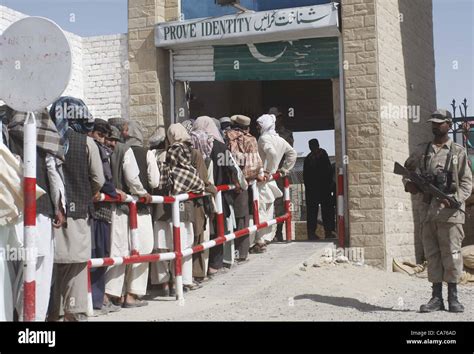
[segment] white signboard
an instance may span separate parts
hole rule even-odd
[[[166,22],[158,24],[155,29],[155,46],[160,47],[171,47],[191,45],[232,44],[254,43],[307,38],[328,37],[339,36],[337,3],[328,4],[260,12],[249,12],[219,17],[198,19],[187,21]]]
[[[24,112],[41,110],[59,98],[66,88],[70,79],[72,67],[72,59],[70,46],[64,33],[59,26],[49,19],[38,17],[27,17],[10,25],[0,37],[0,98],[13,109]]]

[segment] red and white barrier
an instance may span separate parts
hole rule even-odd
[[[92,316],[94,311],[93,306],[92,289],[91,280],[91,276],[90,267],[88,263],[88,272],[87,270],[88,278],[88,296],[87,301],[88,299],[87,306],[87,316]]]
[[[344,208],[344,177],[343,170],[341,167],[338,174],[337,193],[337,208],[338,230],[338,235],[339,247],[344,247],[345,243],[345,231]]]
[[[24,243],[26,259],[24,263],[24,277],[23,282],[24,286],[23,321],[35,321],[36,315],[35,310],[36,284],[35,280],[36,264],[36,175],[36,122],[34,113],[28,112],[24,125],[24,197]]]
[[[284,179],[284,199],[285,209],[287,216],[286,221],[285,219],[286,233],[286,240],[287,242],[291,242],[292,238],[292,221],[291,204],[289,183],[289,179],[288,177]]]
[[[218,238],[224,236],[225,232],[224,215],[223,208],[222,195],[222,191],[218,191],[215,197],[216,207],[216,220],[217,218],[216,225],[217,223],[216,228],[217,228],[216,233]]]
[[[92,268],[117,265],[122,264],[131,264],[147,262],[153,262],[174,260],[175,272],[176,300],[180,300],[184,299],[182,272],[182,266],[183,258],[203,251],[230,241],[247,235],[258,230],[280,223],[286,222],[287,241],[291,243],[291,205],[289,189],[289,180],[285,177],[285,192],[284,197],[286,214],[274,219],[260,223],[258,209],[258,189],[256,183],[251,183],[253,195],[254,206],[254,210],[253,214],[255,222],[253,226],[225,235],[222,193],[228,191],[235,189],[235,185],[227,185],[217,186],[218,191],[215,197],[216,204],[217,232],[217,238],[195,246],[191,248],[182,249],[181,240],[179,206],[181,202],[206,196],[209,194],[201,194],[187,193],[169,197],[165,196],[153,196],[151,203],[155,204],[159,203],[172,204],[172,213],[173,235],[174,248],[173,252],[144,255],[135,254],[130,256],[98,259],[91,259],[88,263],[89,270]],[[141,198],[128,196],[124,199],[116,198],[112,198],[103,194],[100,197],[100,201],[115,202],[126,202],[130,205],[143,202],[145,201]],[[135,236],[138,240],[138,225],[133,223],[131,217],[130,222],[130,228],[136,230]],[[281,174],[277,173],[270,176],[269,181],[281,178]],[[136,208],[131,207],[131,215],[136,213]],[[89,300],[92,308],[92,297],[90,293]],[[89,279],[89,292],[91,291],[90,278]]]
[[[184,299],[183,283],[182,272],[182,260],[183,256],[181,250],[181,242],[179,205],[179,201],[172,202],[172,216],[173,234],[174,250],[176,257],[174,264],[175,268],[175,279],[176,297],[178,301]]]
[[[135,201],[128,203],[129,209],[129,225],[130,229],[131,245],[131,254],[132,256],[137,255],[139,255],[139,250],[138,252],[139,247],[138,230],[138,221],[137,223],[138,216],[136,203]]]
[[[253,208],[253,221],[254,225],[258,225],[260,223],[259,216],[259,199],[258,201],[259,196],[258,191],[258,187],[256,181],[253,181],[251,185],[252,190]]]

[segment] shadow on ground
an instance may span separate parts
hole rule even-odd
[[[294,300],[303,300],[308,299],[316,302],[328,304],[335,306],[349,308],[353,308],[359,311],[364,312],[384,311],[393,312],[411,312],[407,309],[396,309],[383,307],[365,303],[353,298],[341,297],[327,296],[316,294],[305,294],[303,295],[294,296]]]

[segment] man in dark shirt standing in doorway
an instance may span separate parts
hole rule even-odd
[[[317,240],[316,236],[317,218],[319,210],[319,204],[321,204],[322,217],[326,238],[331,238],[335,237],[335,213],[333,203],[331,199],[332,186],[333,182],[333,174],[330,160],[326,151],[320,148],[319,143],[317,139],[313,139],[309,141],[309,146],[311,153],[305,158],[304,163],[303,175],[304,179],[307,210],[307,226],[308,240]]]

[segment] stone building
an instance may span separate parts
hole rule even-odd
[[[343,169],[345,180],[346,246],[364,248],[366,263],[390,270],[393,258],[415,259],[415,254],[421,257],[416,225],[416,201],[404,191],[400,178],[392,173],[394,161],[403,162],[416,144],[430,138],[431,134],[424,121],[436,105],[432,10],[432,0],[344,0],[337,2],[314,0],[310,6],[268,10],[222,16],[201,20],[182,18],[182,0],[128,0],[128,35],[77,39],[77,57],[83,63],[71,91],[80,95],[99,113],[105,104],[115,108],[113,113],[104,113],[104,117],[121,116],[140,121],[151,135],[153,130],[201,113],[217,116],[223,112],[247,114],[254,117],[277,102],[296,118],[287,122],[294,131],[335,129],[337,170]],[[106,60],[113,60],[114,73],[102,73],[107,65]],[[128,58],[124,60],[124,46],[128,46]]]
[[[328,89],[322,82],[319,90],[330,90],[333,123],[336,131],[336,156],[339,168],[344,168],[346,180],[348,243],[351,247],[364,247],[366,263],[390,270],[393,257],[414,259],[419,242],[416,238],[414,202],[409,194],[404,193],[400,178],[392,173],[394,161],[404,161],[415,144],[432,136],[423,121],[436,105],[434,49],[433,42],[432,1],[428,0],[343,0],[340,6],[340,37],[319,37],[318,29],[314,29],[314,37],[325,39],[334,38],[339,50],[338,60],[342,70],[329,79],[331,84]],[[206,56],[206,51],[192,53],[193,43],[179,47],[180,40],[156,49],[154,40],[157,23],[179,20],[181,12],[178,0],[137,0],[129,2],[130,111],[131,117],[143,121],[147,126],[168,125],[171,119],[178,121],[184,98],[184,80],[194,79],[184,70],[177,72],[175,67],[170,69],[171,61],[186,60],[186,53],[194,54],[184,66],[191,70],[193,59],[198,60]],[[268,41],[263,37],[257,39],[258,43],[292,39],[295,34],[283,34],[270,36]],[[202,40],[199,44],[196,36],[193,47],[218,46],[219,42]],[[403,117],[404,108],[419,107],[419,116]],[[243,81],[238,81],[234,90],[242,89]],[[170,97],[171,81],[174,86],[174,99]],[[220,93],[230,90],[220,83]],[[341,109],[344,126],[341,135]],[[233,42],[220,39],[222,45]],[[343,82],[343,92],[339,87],[339,82]],[[317,43],[324,45],[324,40],[320,39]],[[174,102],[175,108],[170,110],[170,105]],[[185,19],[182,24],[193,22]],[[199,72],[207,70],[204,65]],[[195,80],[208,80],[202,77]]]

